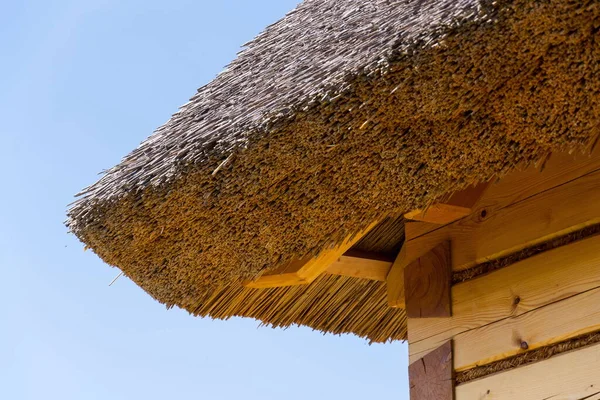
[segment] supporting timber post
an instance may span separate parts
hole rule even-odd
[[[452,400],[454,396],[453,361],[452,358],[452,343],[449,341],[442,346],[413,363],[409,367],[410,395],[410,400]]]
[[[451,265],[450,242],[443,242],[421,257],[407,266],[404,272],[404,281],[406,301],[406,311],[408,318],[418,318],[451,317],[451,304],[450,297],[451,275]]]
[[[452,316],[451,307],[451,249],[449,241],[445,241],[435,247],[429,252],[408,265],[404,271],[404,282],[406,310],[408,318],[448,318]],[[454,400],[453,358],[452,341],[448,341],[442,345],[409,365],[410,394],[411,400]]]

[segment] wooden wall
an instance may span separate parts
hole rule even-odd
[[[510,175],[488,188],[470,215],[445,226],[423,222],[408,223],[404,253],[406,308],[419,311],[408,320],[409,351],[411,366],[411,399],[461,400],[506,399],[600,399],[600,344],[587,344],[572,351],[565,342],[600,330],[600,235],[595,234],[595,226],[600,223],[600,155],[590,157],[554,156],[543,173],[533,168]],[[446,295],[429,278],[420,280],[413,275],[431,268],[418,268],[422,259],[429,260],[442,243],[450,243],[447,265],[452,274],[506,257],[511,257],[497,265],[503,267],[451,286],[448,307],[452,316],[439,318],[440,302]],[[446,380],[469,376],[475,371],[482,371],[482,366],[494,366],[496,373],[458,384],[449,390]],[[436,387],[436,379],[444,382],[444,393],[431,393],[427,388]],[[435,298],[438,315],[430,314],[427,296]],[[552,249],[540,252],[534,247],[553,242]],[[440,349],[453,349],[447,358],[439,359]],[[452,378],[444,369],[444,362],[451,363]],[[424,292],[417,289],[425,280],[429,286]],[[444,264],[437,255],[435,263]],[[421,293],[418,299],[410,293]]]

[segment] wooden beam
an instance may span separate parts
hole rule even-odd
[[[454,194],[445,202],[436,203],[425,209],[419,209],[408,212],[404,216],[406,219],[436,224],[447,224],[467,216],[472,213],[474,206],[482,196],[489,186],[491,182],[487,182],[469,186],[468,188]]]
[[[452,343],[448,342],[437,349],[415,362],[409,365],[410,400],[452,400],[454,397],[454,383],[452,367]]]
[[[579,154],[558,153],[551,156],[541,172],[539,167],[533,166],[511,173],[489,186],[479,201],[473,206],[475,213],[479,215],[485,209],[488,215],[493,215],[500,209],[545,191],[564,184],[596,170],[600,169],[600,146],[591,156]],[[441,227],[441,225],[423,222],[407,222],[405,230],[407,241],[426,234]]]
[[[430,318],[451,317],[451,303],[450,298],[451,276],[452,269],[451,265],[450,246],[450,242],[443,242],[405,268],[404,274],[406,305],[406,313],[409,318]]]
[[[497,361],[523,352],[536,349],[600,330],[600,290],[599,288],[580,294],[521,315],[517,317],[505,319],[487,326],[464,332],[454,337],[456,351],[455,370],[460,371]]]
[[[600,236],[595,236],[545,252],[494,272],[466,282],[455,285],[452,289],[453,318],[429,320],[408,319],[409,356],[411,361],[416,360],[453,337],[455,347],[454,368],[458,371],[470,368],[476,364],[481,365],[522,352],[522,342],[526,342],[528,350],[600,329],[600,240]]]
[[[406,243],[402,247],[391,268],[386,279],[387,285],[387,294],[388,306],[396,308],[405,308],[405,296],[404,275],[406,252]]]
[[[447,224],[467,216],[472,212],[471,208],[462,207],[450,204],[440,203],[436,203],[425,209],[418,209],[404,214],[404,218],[408,220],[419,221],[435,224]]]
[[[425,222],[419,221],[405,221],[405,239],[408,241],[417,238],[435,230],[439,229],[447,224],[443,225]]]
[[[309,284],[320,275],[326,271],[329,266],[335,262],[359,240],[374,227],[378,224],[373,222],[363,231],[347,238],[339,245],[333,248],[324,250],[316,257],[298,260],[294,260],[283,267],[263,275],[253,281],[244,282],[244,286],[252,288],[268,288],[297,285],[305,284]]]
[[[452,263],[454,270],[462,270],[483,262],[504,256],[528,247],[600,222],[600,171],[595,171],[568,183],[543,192],[498,210],[494,213],[487,212],[471,216],[406,242],[406,256],[404,260],[405,266],[425,254],[442,241],[451,240],[453,244]]]
[[[376,253],[362,252],[349,250],[336,261],[327,268],[326,273],[336,275],[365,279],[379,281],[385,281],[393,262],[389,257]]]
[[[580,350],[564,353],[544,361],[524,366],[457,386],[455,390],[457,400],[505,400],[576,399],[585,399],[592,398],[600,393],[600,374],[598,370],[598,361],[600,357],[600,343]]]

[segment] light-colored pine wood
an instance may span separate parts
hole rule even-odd
[[[468,215],[472,212],[471,208],[463,207],[450,204],[440,203],[436,203],[425,209],[417,209],[404,214],[404,218],[409,220],[420,221],[435,224],[447,224],[462,218]]]
[[[514,369],[460,385],[455,388],[455,400],[541,400],[545,399],[560,400],[574,400],[585,399],[591,396],[597,396],[600,391],[600,344],[575,351],[562,354],[547,360]]]
[[[521,353],[523,349],[532,350],[576,337],[580,335],[600,330],[600,289],[595,289],[549,305],[514,318],[510,318],[473,330],[457,335],[454,339],[455,350],[457,355],[455,359],[455,370],[460,371],[486,364]]]
[[[323,250],[317,257],[300,260],[294,260],[283,268],[261,276],[257,280],[245,282],[244,286],[252,288],[268,288],[306,284],[310,283],[320,275],[326,271],[329,266],[335,262],[359,240],[374,227],[378,224],[373,223],[360,233],[350,236],[339,245],[331,249]]]
[[[338,275],[378,281],[385,281],[392,265],[393,261],[376,254],[357,252],[347,252],[327,268],[326,273],[334,275]]]
[[[519,353],[522,341],[526,341],[530,349],[600,328],[600,291],[594,288],[600,288],[600,236],[595,236],[545,252],[489,274],[454,286],[451,291],[453,318],[432,320],[408,319],[409,354],[412,362],[453,337],[456,349],[454,369],[462,370],[477,364],[482,364]]]
[[[410,240],[426,234],[432,231],[439,229],[445,225],[437,224],[419,221],[405,221],[405,234],[406,240]]]
[[[408,220],[420,221],[428,223],[444,225],[465,217],[471,213],[474,207],[483,195],[489,186],[491,182],[486,182],[470,186],[465,189],[451,195],[447,200],[436,203],[425,209],[418,209],[407,213],[403,216]]]
[[[404,278],[406,310],[406,314],[408,318],[446,318],[451,316],[451,304],[450,293],[452,273],[450,262],[450,243],[443,242],[426,254],[407,266],[404,271]]]
[[[583,228],[590,225],[600,222],[600,171],[596,171],[565,184],[543,192],[501,209],[494,213],[490,213],[473,215],[417,238],[406,242],[407,256],[403,259],[405,266],[429,251],[440,242],[448,240],[452,242],[453,270],[461,270],[486,261],[504,256],[522,249]]]
[[[512,172],[488,187],[474,207],[474,213],[478,215],[484,210],[489,214],[495,214],[498,210],[537,194],[561,185],[596,170],[600,169],[600,146],[591,156],[578,154],[559,153],[552,155],[541,172],[539,165]],[[423,222],[406,222],[406,238],[410,240],[426,234],[442,227],[438,224]]]
[[[406,253],[406,245],[403,245],[390,270],[386,279],[387,285],[387,294],[388,306],[396,308],[405,308],[405,298],[404,275],[404,269]]]
[[[570,154],[564,152],[553,154],[540,171],[540,167],[533,166],[521,171],[511,172],[489,187],[477,205],[478,210],[486,209],[489,215],[500,209],[523,200],[540,193],[565,184],[600,169],[600,146],[590,156],[578,153]]]

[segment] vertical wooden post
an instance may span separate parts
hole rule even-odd
[[[451,263],[450,242],[446,241],[436,246],[429,252],[407,266],[404,271],[406,303],[406,311],[408,318],[446,318],[451,317],[451,300],[450,296],[452,268]],[[409,365],[410,393],[411,400],[453,400],[454,392],[452,342],[448,341],[442,346]]]
[[[450,285],[451,287],[451,265],[450,242],[444,242],[437,246],[428,253],[418,259],[407,266],[404,271],[406,304],[406,310],[408,318],[418,318],[451,317]]]
[[[409,366],[410,400],[454,400],[454,395],[453,361],[452,360],[452,343],[449,341],[442,346],[413,363]]]

